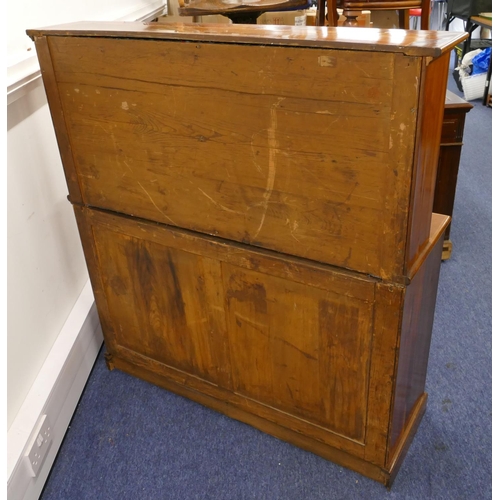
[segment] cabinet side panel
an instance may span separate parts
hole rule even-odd
[[[422,74],[424,81],[420,107],[419,129],[418,134],[420,138],[416,151],[412,186],[409,239],[407,251],[407,259],[408,265],[406,274],[410,275],[412,266],[418,259],[421,251],[426,245],[429,239],[437,169],[444,109],[449,61],[449,52],[431,62],[424,68]]]
[[[436,300],[444,232],[433,242],[433,248],[406,289],[404,302],[400,344],[398,357],[396,385],[393,408],[391,434],[391,452],[393,452],[399,438],[406,425],[413,408],[424,392]]]
[[[109,310],[105,292],[102,281],[101,273],[93,231],[93,225],[91,219],[91,211],[81,206],[73,205],[75,215],[82,245],[96,304],[105,342],[108,351],[114,351],[116,347],[114,323]]]
[[[408,111],[414,107],[411,99],[397,101],[407,112],[393,111],[393,95],[401,86],[415,90],[414,77],[394,82],[394,54],[354,51],[116,39],[52,37],[51,46],[64,109],[68,122],[85,204],[258,246],[378,276],[394,274],[395,253],[402,250],[393,240],[407,240],[401,236],[401,197],[405,195],[411,173],[406,158],[415,138]]]
[[[82,197],[77,172],[75,166],[69,137],[67,129],[66,117],[64,114],[61,102],[58,85],[54,71],[53,62],[48,41],[46,37],[41,37],[35,39],[35,44],[42,77],[53,124],[67,184],[70,198],[73,203],[82,203]]]
[[[375,291],[374,330],[370,371],[370,384],[369,391],[366,446],[365,455],[365,460],[375,463],[383,467],[386,463],[387,448],[389,442],[390,420],[395,383],[397,350],[399,343],[399,334],[401,326],[404,286],[387,283],[377,283]]]

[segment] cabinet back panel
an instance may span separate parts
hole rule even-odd
[[[98,226],[93,230],[100,263],[106,271],[102,275],[108,306],[115,332],[115,343],[147,357],[229,388],[230,374],[227,352],[227,338],[222,293],[220,264],[213,260],[185,252],[177,251],[156,243],[142,240],[133,236],[103,230]]]
[[[224,275],[228,314],[231,359],[236,391],[263,402],[293,413],[360,442],[364,441],[366,421],[369,359],[371,340],[373,302],[366,298],[373,294],[373,287],[368,284],[364,297],[356,299],[344,296],[333,290],[327,291],[232,266],[224,266]]]
[[[113,330],[113,344],[109,348],[111,352],[122,349],[216,385],[238,396],[303,420],[335,435],[363,445],[365,441],[375,293],[375,281],[343,276],[326,269],[317,287],[297,280],[292,272],[287,280],[282,272],[270,273],[248,269],[242,259],[242,267],[222,253],[219,260],[204,249],[205,241],[194,236],[190,245],[169,245],[169,230],[146,223],[135,229],[125,218],[97,215],[104,223],[93,223],[92,229],[99,266],[100,277]],[[308,274],[308,265],[295,263],[296,274]],[[282,260],[276,267],[288,267]],[[345,285],[345,280],[353,282],[353,286]],[[135,232],[144,233],[139,239]]]
[[[49,44],[84,203],[307,258],[383,277],[401,276],[404,268],[404,245],[394,244],[406,231],[408,204],[401,204],[401,194],[409,195],[414,139],[420,65],[411,57],[358,51],[249,46],[138,40],[52,37]]]

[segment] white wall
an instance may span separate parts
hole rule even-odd
[[[87,0],[83,1],[69,0],[47,0],[42,2],[34,0],[8,0],[7,47],[9,58],[15,58],[23,55],[30,48],[34,46],[25,33],[26,29],[38,28],[68,22],[86,20],[116,20],[124,18],[131,20],[141,18],[141,11],[147,12],[151,10],[151,5],[159,4],[150,0]]]
[[[7,188],[8,285],[7,378],[7,426],[10,428],[28,392],[88,278],[71,206],[66,198],[67,190],[46,99],[32,42],[25,33],[26,29],[82,20],[134,20],[162,8],[164,0],[88,0],[84,1],[48,0],[41,2],[26,0],[8,0],[7,47],[8,80],[7,137],[8,165]]]
[[[8,496],[9,500],[38,498],[97,353],[102,339],[72,207],[67,199],[67,188],[33,43],[25,33],[26,29],[82,20],[149,20],[164,13],[165,0],[47,0],[40,2],[29,0],[8,0],[7,47],[7,308],[7,364]],[[54,428],[53,445],[38,477],[30,477],[23,455],[35,433],[36,424],[42,414],[50,416]]]
[[[71,206],[66,198],[67,191],[47,105],[43,85],[39,84],[21,99],[17,100],[8,106],[7,160],[8,164],[8,225],[7,229],[8,283],[8,345],[8,405],[8,428],[12,423],[14,418],[85,283],[88,279]]]
[[[165,0],[87,0],[83,1],[71,0],[47,0],[42,2],[34,0],[7,0],[7,13],[9,21],[7,25],[7,82],[8,88],[28,75],[34,73],[38,67],[33,43],[26,34],[26,30],[76,21],[112,20],[124,20],[131,21],[141,19],[147,16],[161,5],[166,4]]]

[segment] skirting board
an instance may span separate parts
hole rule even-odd
[[[35,500],[39,498],[64,436],[103,342],[103,337],[91,287],[88,280],[53,346],[21,408],[8,432],[8,456],[7,460],[8,474],[8,500]],[[24,459],[24,455],[36,431],[37,424],[42,415],[46,415],[52,426],[52,443],[38,475],[32,478],[27,464]]]

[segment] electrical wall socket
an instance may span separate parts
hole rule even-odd
[[[52,443],[52,428],[46,414],[42,415],[37,425],[32,439],[29,444],[26,452],[24,458],[27,464],[32,477],[36,477],[38,475],[39,471],[43,464]]]

